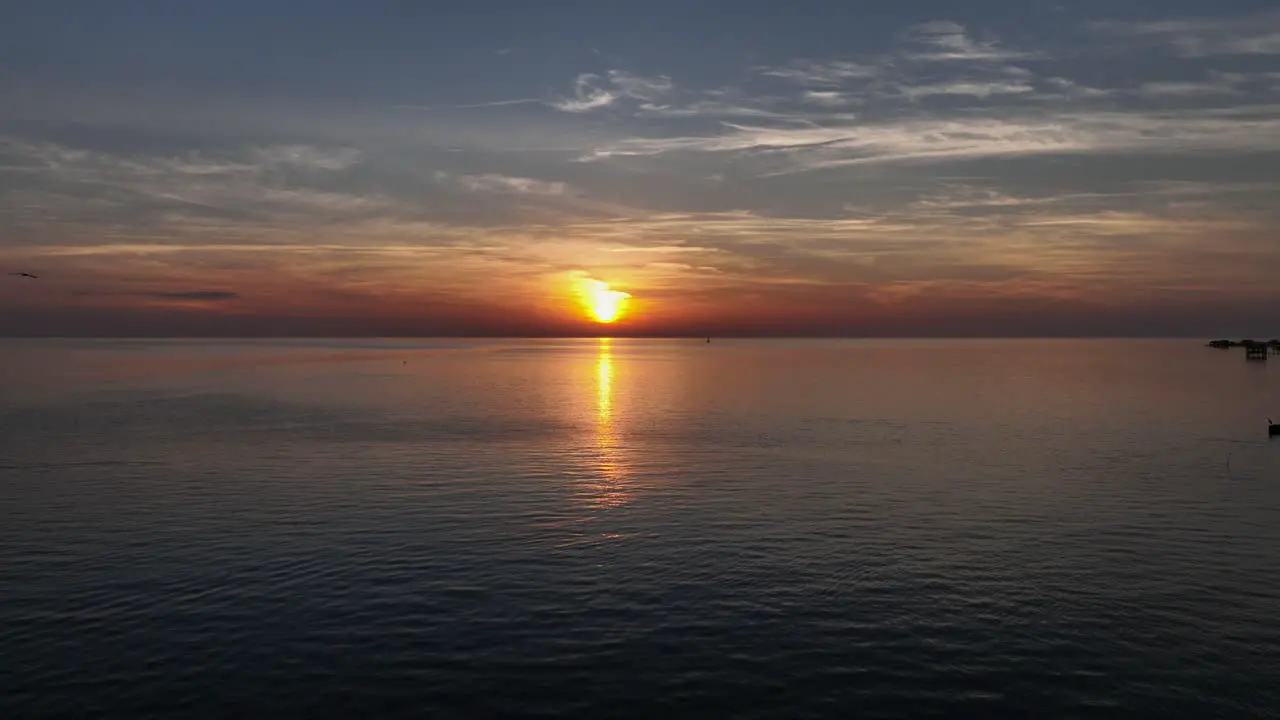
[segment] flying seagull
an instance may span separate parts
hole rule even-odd
[[[24,272],[14,272],[9,274],[13,276],[25,277],[33,279],[38,279],[38,276],[30,273]]]

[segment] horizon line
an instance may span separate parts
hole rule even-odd
[[[341,335],[281,334],[235,335],[210,334],[206,335],[132,334],[98,335],[55,335],[16,334],[0,336],[0,340],[516,340],[567,340],[616,339],[639,340],[701,340],[705,338],[725,340],[1206,340],[1229,339],[1233,336],[1181,335],[1069,334],[1047,335],[998,335],[942,334],[920,335],[776,334],[728,334],[724,335],[688,334],[575,334],[553,335],[549,334],[403,335]],[[1240,339],[1266,338],[1262,335],[1241,335]]]

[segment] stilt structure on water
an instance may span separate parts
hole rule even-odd
[[[1271,354],[1280,355],[1280,339],[1273,339],[1269,341],[1259,341],[1248,339],[1236,341],[1223,339],[1208,341],[1207,347],[1226,350],[1237,347],[1243,347],[1246,351],[1246,357],[1261,357],[1265,359],[1266,355]]]

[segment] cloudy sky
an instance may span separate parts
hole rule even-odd
[[[1275,335],[1280,320],[1280,10],[1254,0],[877,2],[797,0],[354,2],[63,0],[4,4],[0,22],[0,334],[434,335],[596,333],[572,295],[582,278],[600,280],[632,295],[628,314],[610,333],[913,335]]]

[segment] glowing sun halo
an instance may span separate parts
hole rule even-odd
[[[579,291],[582,297],[584,305],[590,315],[596,322],[608,324],[614,322],[621,317],[625,309],[626,301],[632,296],[628,293],[610,289],[608,283],[588,278],[580,281]]]

